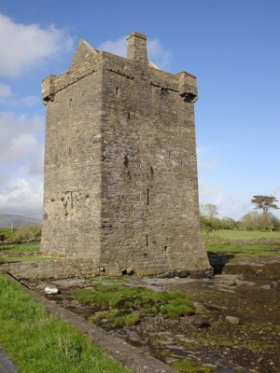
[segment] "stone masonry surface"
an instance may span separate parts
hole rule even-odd
[[[99,268],[95,260],[87,258],[85,259],[74,259],[66,258],[64,259],[58,259],[41,261],[31,262],[33,261],[27,262],[7,263],[0,265],[0,273],[7,273],[12,274],[12,276],[18,279],[23,279],[36,280],[46,278],[52,278],[56,279],[76,277],[96,277],[99,273]]]
[[[93,259],[99,270],[106,274],[118,275],[132,269],[135,274],[146,275],[161,273],[170,270],[204,271],[209,265],[201,233],[199,221],[197,169],[194,117],[194,103],[197,98],[196,78],[185,72],[171,74],[160,70],[147,59],[146,36],[134,31],[127,39],[127,59],[96,50],[81,39],[68,70],[59,76],[50,75],[42,82],[42,96],[46,109],[45,181],[44,190],[44,211],[41,250],[46,255],[72,259]]]

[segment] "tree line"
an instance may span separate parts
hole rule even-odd
[[[39,241],[41,238],[41,226],[39,225],[30,225],[28,226],[21,226],[17,228],[0,228],[0,242],[6,242],[4,241],[12,242],[16,242],[16,243],[20,242]]]
[[[203,232],[208,232],[219,229],[237,230],[235,229],[251,231],[280,231],[280,220],[272,214],[271,210],[279,209],[278,202],[275,196],[254,195],[250,202],[254,205],[254,211],[249,212],[243,216],[240,220],[237,221],[231,218],[218,219],[218,209],[216,205],[212,204],[205,204],[200,206],[200,219]]]
[[[212,204],[205,204],[200,206],[200,218],[202,230],[205,232],[209,232],[220,229],[233,230],[240,229],[238,230],[257,231],[280,231],[280,220],[271,213],[271,210],[279,209],[278,201],[274,196],[254,195],[250,202],[253,204],[256,211],[251,211],[244,215],[241,219],[237,221],[229,217],[218,219],[218,209],[216,205]],[[21,226],[18,228],[0,228],[0,242],[10,241],[15,242],[40,241],[41,237],[41,225],[31,225],[29,226]]]

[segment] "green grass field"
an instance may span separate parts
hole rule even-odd
[[[241,258],[257,258],[275,256],[280,256],[280,244],[260,244],[248,245],[232,243],[206,243],[206,248],[208,252],[213,252],[218,254],[222,254],[230,258],[230,262],[237,260]]]
[[[74,328],[56,318],[49,315],[43,306],[34,301],[21,287],[22,286],[0,274],[0,345],[15,364],[18,372],[25,373],[126,373],[130,372],[108,356],[105,352],[98,348],[81,333]]]
[[[272,239],[279,239],[280,241],[280,232],[272,232],[252,231],[230,230],[216,230],[212,232],[205,235],[206,240],[216,240],[214,239],[223,240],[251,240]]]
[[[235,261],[241,258],[257,258],[275,256],[280,255],[280,232],[271,232],[227,230],[217,230],[205,236],[206,248],[208,252],[212,252],[226,256],[229,260],[231,262]],[[279,240],[279,243],[263,243],[262,240]],[[239,240],[242,241],[241,243],[235,242]]]

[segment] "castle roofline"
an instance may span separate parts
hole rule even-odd
[[[85,61],[90,56],[98,54],[98,51],[95,49],[85,41],[86,40],[81,39],[76,49],[75,53],[73,57],[69,68],[70,68],[79,64]]]

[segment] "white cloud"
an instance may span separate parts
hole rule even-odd
[[[42,208],[42,200],[43,192],[42,187],[43,165],[43,142],[42,138],[44,121],[42,117],[38,117],[28,118],[22,115],[20,116],[12,112],[1,112],[0,117],[0,214],[6,213],[40,217]]]
[[[36,154],[40,152],[42,147],[36,135],[42,135],[44,121],[42,117],[36,117],[29,119],[24,116],[18,116],[12,112],[2,112],[0,115],[0,131],[1,135],[0,140],[0,163],[7,162],[14,160],[21,159],[29,154]]]
[[[41,178],[43,177],[44,169],[44,147],[42,146],[40,151],[39,154],[38,153],[32,162],[31,162],[28,173],[33,176],[37,176]]]
[[[7,84],[2,84],[0,81],[0,104],[6,106],[15,107],[20,104],[22,104],[29,107],[33,106],[40,102],[40,101],[39,97],[33,96],[20,97],[20,99],[13,91],[12,86]]]
[[[219,215],[219,218],[229,217],[238,220],[248,212],[252,210],[249,196],[244,196],[229,194],[222,189],[216,189],[212,187],[205,182],[200,180],[199,185],[199,191],[200,203],[203,204],[211,203],[217,206]]]
[[[150,41],[149,39],[147,44],[148,48],[149,59],[159,65],[163,67],[168,65],[171,61],[172,56],[172,52],[169,50],[164,49],[164,48],[161,44],[161,42],[157,39],[151,39]]]
[[[243,192],[239,190],[229,193],[223,185],[219,186],[219,182],[216,183],[215,186],[209,184],[208,179],[199,179],[199,196],[200,204],[208,204],[208,203],[216,205],[218,209],[219,218],[229,217],[239,221],[247,212],[254,211],[254,207],[251,202],[253,194],[247,194],[250,192]],[[280,193],[280,186],[278,185],[270,192],[266,194],[273,195],[280,199],[279,197]],[[280,209],[271,211],[276,217],[280,219]]]
[[[102,43],[98,48],[99,50],[103,50],[108,52],[122,57],[126,57],[126,36],[123,36],[118,39],[114,40],[109,40]]]
[[[147,45],[149,60],[159,66],[163,67],[169,64],[172,56],[171,50],[165,50],[161,43],[158,39],[148,39]],[[126,43],[126,35],[115,40],[110,40],[106,41],[100,45],[99,45],[98,49],[103,50],[122,57],[126,57],[127,50]]]
[[[0,213],[3,214],[7,213],[10,214],[15,214],[27,216],[41,217],[42,211],[43,186],[42,182],[33,183],[27,180],[23,179],[16,179],[15,181],[3,184],[3,178],[0,177]]]
[[[41,102],[40,97],[36,96],[26,96],[20,97],[13,92],[11,87],[9,86],[8,85],[9,89],[5,92],[4,88],[1,93],[1,82],[0,84],[0,103],[3,107],[16,108],[23,105],[27,107],[32,107],[40,103]]]
[[[27,25],[15,22],[8,17],[0,13],[0,48],[1,52],[0,67],[0,76],[11,77],[15,77],[27,71],[29,71],[44,63],[46,60],[60,52],[66,51],[72,48],[73,41],[66,31],[55,27],[54,25],[50,25],[44,28],[42,26],[34,24]]]

